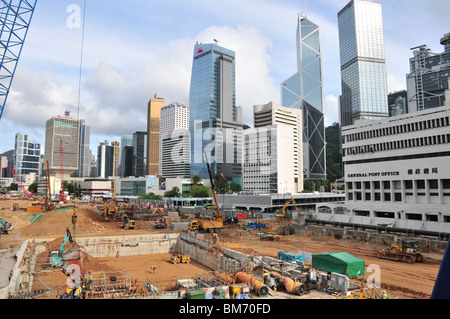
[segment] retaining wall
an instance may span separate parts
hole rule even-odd
[[[124,256],[129,256],[151,254],[157,254],[173,252],[179,238],[179,234],[151,234],[147,235],[132,235],[122,236],[100,237],[78,238],[76,239],[77,243],[81,246],[83,251],[95,258],[109,257]]]
[[[341,238],[354,239],[362,241],[369,241],[373,243],[378,243],[381,245],[389,246],[394,243],[400,243],[402,239],[406,238],[411,239],[411,237],[407,237],[406,235],[386,233],[380,233],[373,231],[369,231],[354,229],[346,227],[339,227],[325,226],[311,225],[305,226],[293,222],[292,227],[294,234],[300,235],[305,234],[310,234],[314,236],[331,236],[339,239]],[[418,241],[418,244],[422,251],[427,252],[427,243],[429,243],[428,252],[445,253],[448,241],[441,241],[433,238],[417,237],[412,238]]]

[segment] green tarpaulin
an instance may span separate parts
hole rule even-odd
[[[349,277],[361,276],[365,274],[365,261],[352,255],[348,253],[342,252],[335,253],[328,253],[316,254],[312,255],[312,268],[329,272],[340,273],[338,274],[346,275]]]

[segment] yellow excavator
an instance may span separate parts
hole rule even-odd
[[[287,214],[286,210],[288,206],[291,202],[293,203],[297,211],[298,209],[296,203],[293,197],[290,198],[285,204],[282,209],[282,214],[276,214],[276,217],[279,218],[284,218],[288,217]]]

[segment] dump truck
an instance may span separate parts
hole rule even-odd
[[[419,247],[417,241],[410,240],[406,240],[401,242],[401,244],[393,244],[389,247],[378,251],[378,258],[382,259],[386,259],[405,262],[411,263],[418,262],[422,262],[424,258],[422,253]]]
[[[220,232],[223,228],[223,223],[222,221],[210,220],[206,220],[200,219],[198,220],[192,220],[189,226],[188,227],[189,230],[194,231],[202,231],[212,233],[216,233]]]

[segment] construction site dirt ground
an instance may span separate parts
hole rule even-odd
[[[367,267],[373,265],[379,269],[381,287],[386,290],[391,298],[429,298],[433,290],[443,256],[436,253],[424,253],[425,259],[424,263],[415,263],[411,264],[387,260],[378,259],[376,250],[384,248],[368,242],[328,237],[298,236],[281,236],[280,240],[262,240],[258,237],[242,231],[242,224],[227,227],[219,233],[219,246],[248,254],[263,255],[276,258],[279,251],[288,251],[296,253],[299,249],[313,254],[328,252],[346,252],[364,260]],[[171,254],[159,254],[113,258],[95,258],[83,254],[83,268],[92,270],[96,272],[118,272],[125,271],[134,279],[147,278],[160,288],[166,290],[172,290],[177,280],[193,278],[197,275],[211,270],[194,261],[189,264],[181,264],[175,265],[170,262]],[[13,251],[19,247],[25,239],[44,238],[56,238],[49,246],[49,251],[58,250],[67,228],[72,229],[72,210],[59,212],[55,211],[47,213],[42,219],[33,223],[28,222],[35,214],[24,211],[32,202],[26,201],[0,200],[0,218],[12,222],[15,228],[9,235],[2,235],[0,242],[0,258],[7,252]],[[125,230],[120,227],[120,222],[105,222],[102,217],[88,206],[78,206],[76,211],[78,218],[76,233],[76,237],[88,237],[169,232],[171,230],[155,230],[152,221],[136,221],[136,230]],[[53,278],[54,286],[64,286],[67,277],[61,273],[55,273]],[[12,211],[13,203],[19,204],[20,210]],[[202,236],[207,240],[212,239],[209,233]],[[153,265],[157,267],[155,273],[150,272]],[[365,280],[372,274],[366,271]]]

